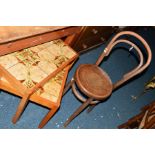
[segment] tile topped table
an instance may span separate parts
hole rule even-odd
[[[13,124],[17,121],[21,115],[29,99],[41,105],[48,107],[50,110],[48,114],[44,118],[38,127],[42,128],[54,114],[60,106],[61,96],[62,98],[62,93],[65,83],[69,69],[71,66],[71,64],[78,56],[74,50],[72,49],[61,40],[59,39],[35,46],[8,54],[0,57],[0,69],[1,73],[0,88],[7,91],[22,97],[22,99],[13,118]]]

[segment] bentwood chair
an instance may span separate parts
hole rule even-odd
[[[68,119],[65,123],[64,125],[65,127],[77,116],[87,107],[90,105],[90,109],[94,108],[95,105],[100,102],[106,99],[111,95],[113,91],[132,78],[139,74],[147,68],[151,62],[152,56],[151,50],[148,44],[141,36],[134,32],[128,31],[123,31],[125,32],[120,32],[113,37],[106,47],[103,52],[100,56],[95,64],[83,64],[78,67],[75,73],[75,74],[64,90],[64,95],[71,87],[74,94],[79,100],[83,102],[83,103]],[[113,84],[110,78],[106,72],[99,67],[104,57],[110,56],[109,55],[113,48],[115,46],[120,43],[125,43],[129,45],[136,50],[139,58],[139,62],[138,66],[134,68],[134,69],[127,73],[119,80],[115,83]],[[147,54],[147,59],[144,64],[144,61],[143,54],[137,45],[130,41],[125,39],[120,39],[120,37],[125,35],[130,36],[132,36],[138,39],[142,43],[146,50]],[[87,99],[82,95],[83,94],[88,97],[87,98]],[[75,88],[77,87],[78,89]]]

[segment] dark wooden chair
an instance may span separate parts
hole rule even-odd
[[[113,37],[106,47],[103,52],[100,56],[95,64],[83,64],[78,67],[75,73],[75,74],[71,80],[66,86],[64,90],[64,95],[71,87],[74,94],[79,100],[83,102],[83,103],[69,118],[64,124],[65,128],[77,115],[79,115],[89,104],[90,106],[89,112],[95,105],[101,101],[102,101],[109,97],[112,93],[112,91],[119,87],[130,79],[139,74],[146,69],[149,65],[151,61],[152,55],[151,50],[148,44],[147,43],[141,36],[134,32],[128,31],[123,31],[125,32],[120,32]],[[123,76],[122,79],[118,80],[116,83],[112,84],[112,82],[110,78],[106,72],[102,70],[99,66],[103,59],[105,57],[109,56],[110,53],[114,46],[115,46],[120,43],[125,43],[129,45],[136,50],[139,58],[139,65],[135,68]],[[144,63],[143,59],[143,55],[141,51],[138,46],[135,45],[135,44],[128,40],[123,39],[119,39],[122,35],[132,36],[136,38],[141,41],[145,48],[147,53],[147,59],[145,63]],[[81,95],[81,93],[88,97],[87,99]],[[78,89],[75,88],[77,87]]]

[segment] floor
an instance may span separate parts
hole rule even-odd
[[[140,111],[140,108],[154,100],[155,100],[155,95],[154,97],[155,90],[150,91],[141,97],[135,102],[132,101],[132,95],[136,96],[142,92],[144,87],[145,82],[151,79],[155,74],[155,68],[154,70],[155,62],[155,42],[154,44],[155,36],[155,29],[151,28],[146,29],[141,27],[137,32],[143,36],[146,39],[150,46],[153,54],[153,59],[149,68],[140,76],[131,81],[113,93],[111,97],[107,100],[101,103],[95,107],[93,111],[89,114],[85,111],[72,121],[67,128],[78,129],[106,129],[117,128],[117,126],[123,123],[136,114]],[[30,102],[21,117],[19,121],[14,125],[11,121],[13,114],[14,114],[20,100],[20,98],[2,91],[1,90],[0,97],[0,128],[19,129],[35,129],[38,125],[44,116],[49,110]],[[137,62],[132,53],[130,54],[122,48],[117,48],[111,55],[108,59],[104,60],[101,66],[109,75],[114,82],[120,78],[123,74],[131,69],[136,66]],[[63,124],[66,120],[74,111],[81,103],[74,97],[71,91],[67,91],[69,92],[63,97],[60,109],[54,116],[47,124],[44,128],[51,129],[60,129],[64,128]],[[76,69],[79,64],[88,63],[95,63],[98,57],[104,49],[105,45],[99,47],[89,51],[85,54],[81,55],[79,59],[71,70],[68,76],[68,81],[72,77]]]

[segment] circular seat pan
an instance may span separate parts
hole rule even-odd
[[[77,85],[83,93],[89,97],[93,97],[94,99],[101,100],[106,98],[111,95],[112,91],[112,84],[111,80],[107,74],[106,72],[105,72],[100,68],[96,65],[90,64],[81,64],[77,69],[74,77]]]

